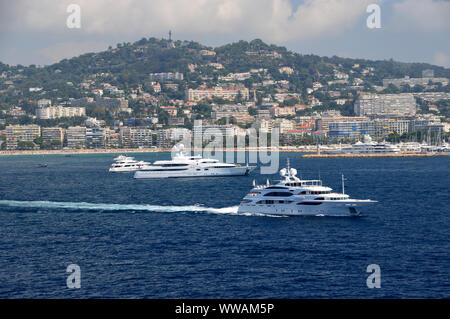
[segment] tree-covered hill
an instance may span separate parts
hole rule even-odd
[[[48,92],[56,90],[72,97],[78,97],[80,93],[77,89],[79,84],[90,77],[101,78],[102,73],[108,75],[108,82],[122,89],[134,88],[148,81],[148,73],[161,72],[183,72],[187,85],[196,86],[209,77],[216,81],[218,76],[232,73],[247,72],[251,69],[265,69],[273,80],[289,80],[292,90],[301,92],[315,81],[325,83],[333,78],[333,73],[337,69],[350,75],[350,79],[360,77],[359,69],[374,68],[374,72],[364,78],[367,85],[381,85],[382,78],[396,78],[405,76],[420,77],[423,69],[433,69],[436,77],[450,77],[450,69],[423,63],[402,63],[391,60],[379,61],[333,57],[322,57],[315,55],[304,55],[292,52],[283,47],[267,44],[257,39],[250,42],[242,41],[214,48],[205,46],[193,41],[174,41],[152,38],[143,38],[135,43],[120,43],[115,47],[99,53],[88,53],[44,67],[30,66],[10,66],[0,63],[0,74],[4,72],[10,76],[19,75],[14,78],[14,84],[17,89],[25,90],[30,87],[41,87]],[[294,74],[281,74],[278,69],[285,66],[295,70]],[[219,63],[224,67],[219,69],[208,66],[212,63]],[[250,85],[259,78],[252,77],[246,84]],[[189,65],[195,66],[195,72],[190,72]],[[202,51],[213,51],[216,53],[208,54]],[[356,70],[354,65],[360,65]],[[67,83],[72,83],[68,88]]]

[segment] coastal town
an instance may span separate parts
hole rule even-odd
[[[316,314],[345,306],[383,311],[380,306],[411,299],[415,307],[433,299],[450,298],[449,236],[450,208],[450,0],[211,0],[41,1],[1,1],[0,98],[0,298],[17,312],[21,304],[52,305],[67,298],[76,312],[84,302],[111,309],[125,308],[128,299],[134,312],[142,299],[147,315],[157,318],[297,318],[310,310]],[[330,301],[333,307],[320,307]]]
[[[380,78],[378,68],[346,59],[346,64],[321,61],[312,77],[307,75],[286,57],[295,56],[292,52],[265,46],[256,41],[249,43],[238,53],[252,61],[260,61],[257,69],[252,62],[247,70],[241,65],[233,67],[225,52],[186,41],[174,41],[170,40],[145,39],[133,44],[119,44],[117,48],[110,48],[102,54],[115,55],[127,50],[137,60],[155,46],[162,52],[182,51],[196,57],[197,63],[172,64],[160,72],[141,73],[142,79],[131,84],[112,72],[84,72],[72,81],[61,82],[63,69],[56,64],[45,68],[49,79],[41,83],[27,80],[44,67],[3,67],[0,72],[0,152],[6,154],[35,151],[72,152],[131,150],[168,150],[179,141],[180,136],[199,134],[204,137],[203,144],[208,142],[205,133],[212,129],[220,132],[224,139],[248,135],[250,128],[260,133],[271,133],[276,127],[279,131],[281,149],[314,150],[318,145],[354,143],[367,135],[376,141],[403,142],[425,142],[438,145],[449,140],[449,113],[450,89],[448,77],[435,75],[435,69],[423,68],[418,76],[388,77]],[[202,127],[195,127],[193,122],[202,120]]]

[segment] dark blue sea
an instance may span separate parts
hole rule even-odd
[[[280,154],[282,164],[289,157],[292,166],[298,169],[302,177],[315,179],[320,175],[325,185],[341,190],[341,172],[346,176],[346,192],[356,198],[373,199],[379,202],[363,211],[363,216],[358,218],[245,216],[236,214],[237,205],[252,185],[253,178],[263,184],[268,176],[259,176],[259,169],[246,177],[152,180],[134,180],[131,174],[111,174],[108,169],[115,155],[92,155],[0,156],[0,298],[423,298],[450,298],[450,157],[423,158],[323,159],[303,159],[300,154]],[[81,289],[68,289],[66,267],[75,263],[81,268]],[[375,263],[381,268],[381,288],[368,289],[366,267]],[[169,158],[169,154],[133,154],[138,159],[150,161]],[[277,176],[269,176],[273,181]]]

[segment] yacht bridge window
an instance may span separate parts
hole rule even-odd
[[[322,181],[320,180],[307,180],[309,181],[294,182],[290,182],[285,184],[286,186],[293,187],[310,186],[322,186]]]
[[[292,203],[292,201],[280,200],[260,200],[262,201],[258,201],[257,204],[264,204],[268,205],[273,204],[288,204]]]
[[[318,195],[327,194],[331,193],[331,191],[303,191],[298,194],[300,195]]]
[[[271,186],[269,187],[265,188],[267,189],[289,189],[287,187],[279,186]]]
[[[265,196],[282,197],[286,197],[293,196],[293,194],[289,192],[270,192],[264,195]]]
[[[190,164],[184,163],[177,164],[179,163],[175,164],[162,164],[158,166],[165,167],[182,167],[187,166]]]

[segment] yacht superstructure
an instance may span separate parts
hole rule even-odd
[[[387,143],[374,143],[369,135],[364,135],[364,142],[359,141],[352,145],[331,150],[326,150],[322,153],[337,154],[397,154],[401,152],[400,148],[394,145]]]
[[[139,170],[148,165],[150,165],[150,163],[143,161],[137,161],[133,158],[135,157],[130,157],[122,155],[119,156],[115,158],[114,157],[114,162],[109,170],[109,172],[131,172]]]
[[[361,213],[358,209],[377,201],[353,199],[348,195],[344,193],[344,177],[342,177],[342,193],[333,192],[331,188],[322,185],[322,180],[302,180],[298,178],[296,169],[292,168],[288,167],[281,170],[280,174],[283,179],[278,183],[274,185],[267,184],[258,186],[254,183],[253,189],[243,198],[238,209],[238,213],[247,213],[272,215],[293,216],[307,215],[314,216],[357,216]]]
[[[172,160],[165,160],[155,161],[153,164],[146,166],[135,172],[134,177],[138,179],[151,178],[169,178],[186,177],[239,176],[246,175],[256,167],[249,166],[241,166],[237,164],[223,163],[215,159],[207,159],[200,156],[191,156],[180,150],[173,158]]]
[[[450,144],[443,142],[442,144],[438,145],[432,145],[424,143],[420,144],[420,152],[425,153],[450,153]]]

